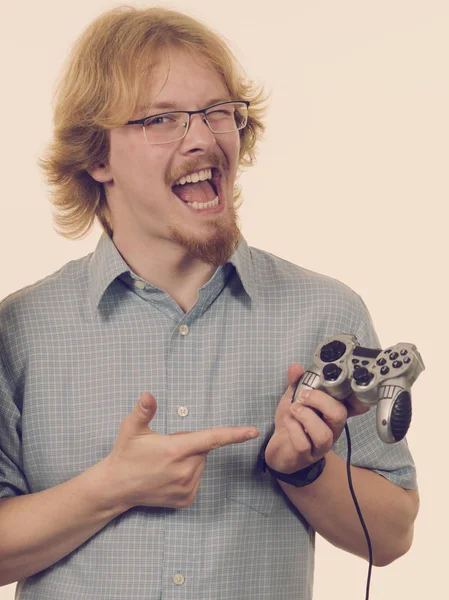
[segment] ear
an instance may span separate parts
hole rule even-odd
[[[95,181],[102,183],[112,182],[113,180],[111,169],[109,164],[101,164],[87,169],[88,172]]]

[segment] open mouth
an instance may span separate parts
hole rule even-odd
[[[220,185],[221,175],[219,169],[215,167],[201,170],[180,178],[172,187],[173,193],[185,204],[190,208],[196,211],[208,212],[216,210],[220,205]]]

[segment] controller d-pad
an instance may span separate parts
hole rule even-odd
[[[336,365],[334,364],[327,364],[323,369],[323,375],[325,380],[328,381],[336,381],[343,370]]]
[[[343,356],[346,351],[346,345],[342,342],[338,340],[335,340],[323,346],[321,350],[320,357],[322,361],[328,363],[333,362],[339,359]]]
[[[362,367],[354,371],[354,378],[357,385],[362,386],[366,386],[370,383],[374,376],[374,374],[369,372],[365,367]]]

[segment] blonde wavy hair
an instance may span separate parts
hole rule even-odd
[[[265,131],[262,119],[266,106],[267,97],[262,87],[257,87],[246,78],[239,64],[226,43],[219,35],[203,24],[185,14],[162,8],[139,9],[131,6],[121,6],[103,14],[90,25],[75,44],[61,75],[55,94],[53,139],[45,155],[39,162],[50,185],[54,219],[58,233],[65,237],[76,239],[88,233],[97,217],[104,231],[112,236],[111,222],[104,186],[89,175],[88,169],[107,162],[109,154],[109,130],[123,125],[132,118],[145,103],[145,90],[151,76],[151,70],[162,54],[172,48],[185,50],[198,54],[207,59],[223,80],[232,98],[251,101],[248,124],[240,133],[241,139],[239,170],[254,163],[257,143]],[[241,191],[237,183],[234,187],[234,203],[240,199]]]

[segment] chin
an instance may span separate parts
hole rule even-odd
[[[218,267],[226,263],[236,249],[241,238],[241,233],[235,218],[229,223],[223,224],[219,222],[212,223],[212,233],[202,238],[192,235],[189,236],[178,229],[172,228],[171,232],[173,240],[179,244],[193,257],[213,266]]]

